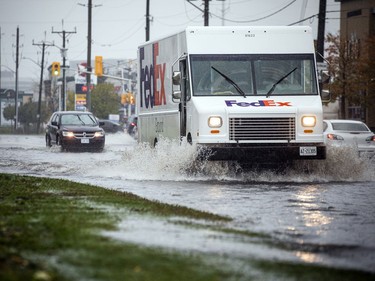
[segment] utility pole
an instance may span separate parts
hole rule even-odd
[[[16,68],[15,73],[16,71],[15,86],[15,123],[14,127],[16,133],[17,130],[18,122],[18,77],[19,59],[19,27],[17,27],[16,40]]]
[[[188,4],[189,3],[202,12],[203,12],[204,16],[204,26],[209,26],[209,1],[212,1],[210,0],[201,0],[204,1],[204,8],[203,10],[199,7],[192,3],[193,2],[190,2],[194,0],[187,0]]]
[[[211,0],[204,0],[204,26],[209,26],[209,1]]]
[[[37,46],[42,47],[42,51],[41,70],[40,80],[39,91],[38,107],[37,118],[37,126],[36,133],[39,134],[40,125],[41,121],[41,107],[42,91],[43,81],[44,63],[45,49],[50,46],[54,46],[54,44],[49,44],[43,41],[42,43],[37,43],[36,45],[33,41],[33,45]]]
[[[317,50],[318,54],[317,59],[316,57],[317,62],[323,62],[324,52],[324,44],[325,30],[326,10],[326,0],[320,0],[319,5],[318,24],[317,46]]]
[[[91,65],[91,61],[92,33],[92,0],[88,0],[88,35],[87,40],[88,38],[87,45],[87,64],[86,83],[87,87],[86,100],[86,106],[89,112],[90,111],[91,111],[91,74],[92,69]]]
[[[87,67],[86,80],[87,89],[86,98],[86,107],[90,112],[91,110],[91,92],[90,94],[91,88],[90,90],[91,84],[91,74],[92,70],[91,63],[91,55],[92,35],[92,10],[93,6],[92,4],[92,0],[88,0],[88,5],[87,3],[88,11],[88,25],[87,46],[87,56],[86,69]],[[97,7],[102,5],[96,5],[93,7]],[[84,4],[80,4],[78,5],[85,6]]]
[[[150,37],[150,16],[149,12],[150,8],[150,0],[146,0],[146,29],[145,27],[146,31],[146,41],[149,41]]]
[[[54,31],[52,27],[52,33],[62,34],[63,42],[63,46],[61,50],[62,58],[63,58],[62,69],[63,78],[62,89],[62,95],[61,100],[62,110],[65,111],[66,109],[66,87],[67,89],[66,82],[66,66],[67,68],[66,61],[66,37],[71,34],[76,33],[76,29],[73,31],[64,31],[66,30],[58,31]]]

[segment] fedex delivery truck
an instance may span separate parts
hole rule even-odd
[[[154,146],[162,138],[185,140],[189,143],[209,149],[209,160],[236,161],[247,163],[289,161],[300,159],[325,159],[326,151],[323,139],[322,104],[318,83],[312,31],[309,27],[259,27],[238,27],[189,27],[180,33],[141,45],[138,50],[138,67],[139,91],[137,97],[138,125],[138,140]]]

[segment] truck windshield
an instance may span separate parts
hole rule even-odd
[[[229,96],[274,95],[317,95],[317,89],[314,62],[314,58],[312,54],[296,54],[292,55],[288,54],[282,55],[267,54],[263,55],[190,55],[193,95],[198,96],[219,96],[217,95]]]

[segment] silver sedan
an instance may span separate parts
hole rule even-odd
[[[371,157],[375,155],[375,134],[370,130],[366,124],[360,121],[350,120],[324,120],[324,140],[327,145],[340,146],[349,146],[357,148],[359,155],[365,154]]]

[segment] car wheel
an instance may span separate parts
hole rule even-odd
[[[56,138],[56,143],[59,147],[60,145],[61,151],[63,151],[65,150],[65,148],[62,143],[61,139],[59,135],[57,135]]]
[[[134,127],[132,133],[132,135],[134,139],[138,139],[138,131],[137,127]]]
[[[51,137],[48,135],[47,134],[45,138],[46,140],[46,145],[47,147],[51,147],[52,146],[51,141]]]

